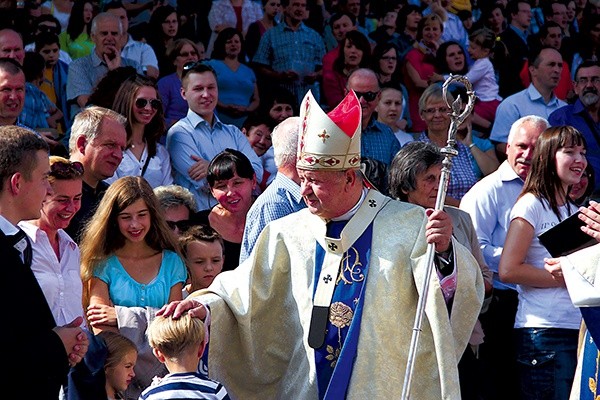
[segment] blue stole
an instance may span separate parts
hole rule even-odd
[[[372,235],[372,224],[370,224],[360,237],[344,255],[336,284],[329,313],[330,318],[328,322],[324,345],[315,351],[315,361],[316,365],[319,399],[327,399],[336,400],[345,398],[356,355],[364,300],[363,291],[366,283],[370,254]],[[315,262],[314,285],[315,291],[317,285],[326,251],[317,243]],[[327,237],[339,238],[341,232],[348,221],[333,221],[328,224],[327,231]],[[334,323],[331,322],[332,316],[336,316]],[[351,315],[351,323],[347,318]]]
[[[600,305],[595,307],[579,307],[587,328],[591,336],[596,343],[600,343]]]
[[[587,328],[585,333],[585,337],[583,345],[582,364],[580,395],[580,399],[585,399],[596,400],[600,395],[600,385],[598,384],[600,361],[600,352],[596,344],[600,342],[600,307],[579,307]]]
[[[586,330],[583,346],[583,354],[580,389],[580,400],[596,400],[600,394],[600,386],[598,384],[600,361],[600,352],[591,335],[589,330]],[[580,309],[582,310],[586,307],[582,307]]]

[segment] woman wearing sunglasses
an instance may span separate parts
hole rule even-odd
[[[79,316],[85,318],[82,302],[82,281],[80,277],[80,251],[78,246],[64,230],[81,207],[83,166],[80,162],[71,162],[64,158],[56,156],[50,156],[50,172],[48,179],[53,193],[48,193],[42,207],[40,218],[36,220],[24,221],[18,224],[29,237],[32,249],[32,270],[41,287],[58,327],[69,323]]]
[[[113,177],[106,180],[109,184],[124,176],[141,176],[146,179],[153,188],[162,185],[168,185],[173,183],[169,153],[159,140],[165,132],[165,126],[162,106],[156,85],[153,80],[137,73],[125,80],[121,85],[114,100],[112,109],[127,118],[127,147],[123,154],[123,158]]]

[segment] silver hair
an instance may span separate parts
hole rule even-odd
[[[127,120],[124,116],[112,110],[103,107],[95,106],[91,106],[84,109],[75,116],[71,130],[71,134],[69,140],[69,149],[72,155],[77,151],[77,141],[78,137],[85,136],[89,143],[98,136],[101,123],[105,118],[114,120],[121,125],[126,126]]]
[[[534,127],[538,127],[542,131],[550,127],[549,122],[544,118],[539,116],[533,115],[529,115],[520,118],[512,124],[509,133],[507,140],[507,143],[512,143],[515,136],[518,132],[524,125],[528,125]]]
[[[123,26],[121,20],[115,15],[111,13],[107,12],[102,12],[95,16],[92,21],[91,25],[90,32],[92,35],[97,33],[97,26],[99,22],[99,21],[104,20],[113,19],[118,22],[119,35],[123,35]]]
[[[426,109],[428,104],[430,100],[437,101],[443,101],[443,92],[442,85],[437,83],[433,83],[424,90],[419,99],[418,105],[419,113]],[[454,102],[454,98],[452,94],[448,90],[447,95],[448,104],[452,104]]]
[[[272,143],[274,154],[274,159],[275,163],[278,168],[284,165],[295,165],[297,156],[298,139],[300,126],[300,117],[296,116],[292,116],[287,118],[276,126],[272,133]]]
[[[160,186],[154,188],[154,192],[159,201],[162,209],[164,210],[176,207],[182,205],[186,207],[193,213],[197,212],[197,205],[193,194],[188,189],[176,184]]]

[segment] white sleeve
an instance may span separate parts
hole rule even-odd
[[[562,272],[566,283],[569,294],[574,305],[579,307],[596,306],[600,306],[600,280],[597,279],[593,282],[591,282],[580,273],[571,262],[568,257],[561,257],[560,259]],[[596,276],[600,273],[600,268],[598,268]]]

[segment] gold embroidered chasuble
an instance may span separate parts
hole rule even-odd
[[[587,305],[597,305],[600,297],[600,243],[596,245],[577,251],[561,259],[561,265],[568,262],[589,284],[590,286],[599,288],[598,295],[595,300],[591,298]],[[600,376],[600,361],[596,361],[596,370],[584,370],[583,365],[584,352],[585,342],[584,344],[586,329],[585,324],[582,324],[582,328],[580,332],[580,338],[578,352],[578,359],[577,366],[570,396],[570,400],[578,400],[584,398],[594,398],[597,388]],[[587,389],[584,393],[581,393],[582,382]],[[600,360],[600,349],[596,357]]]
[[[224,383],[233,399],[256,399],[318,399],[314,355],[307,341],[313,303],[314,260],[316,237],[324,237],[326,230],[325,222],[305,209],[270,223],[261,234],[250,257],[235,270],[220,273],[211,287],[191,294],[210,307],[212,324],[209,351],[209,376]],[[426,268],[425,214],[421,207],[390,200],[374,219],[371,254],[357,354],[348,391],[348,399],[387,399],[400,397],[418,298],[417,290],[421,290]],[[455,266],[458,270],[457,290],[449,317],[436,274],[432,276],[424,321],[417,354],[411,394],[411,399],[460,399],[457,364],[466,346],[483,301],[483,279],[476,261],[467,250],[453,239]]]

